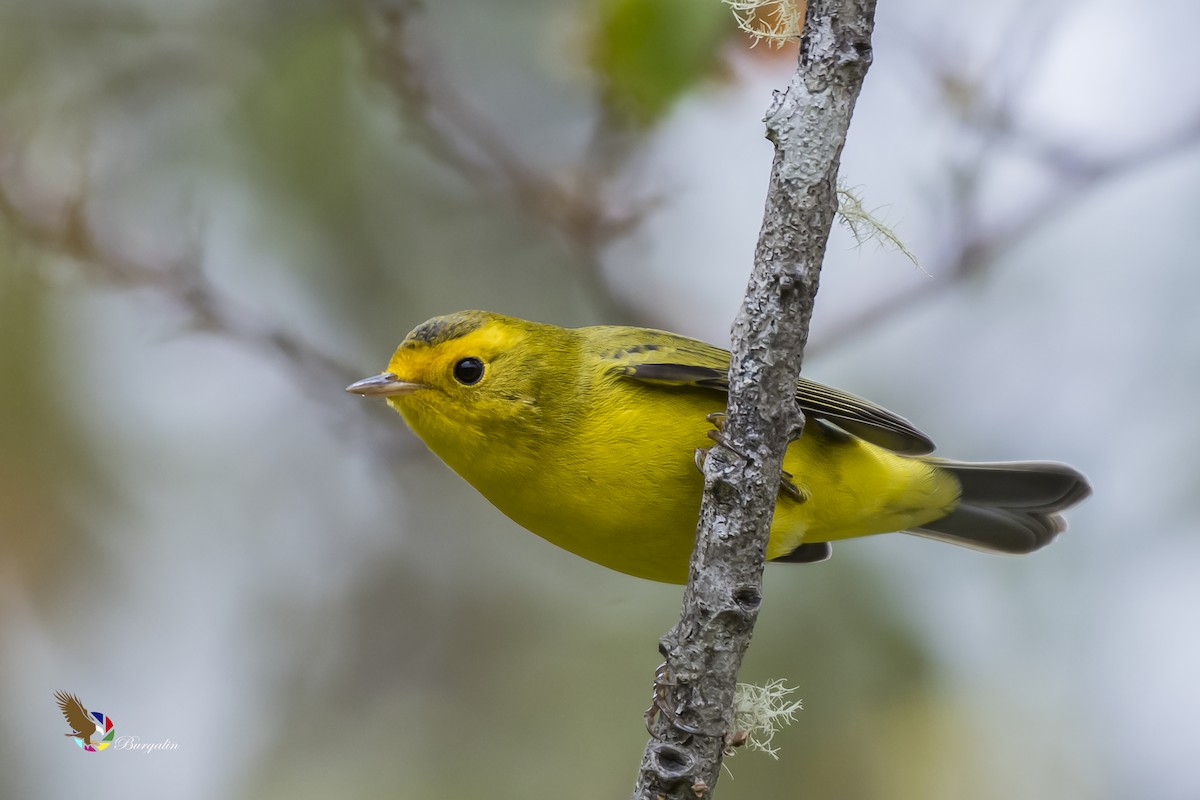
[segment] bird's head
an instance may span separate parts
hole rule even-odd
[[[351,384],[346,391],[367,396],[383,396],[434,451],[445,457],[444,448],[468,448],[490,437],[503,436],[506,426],[526,424],[539,418],[546,374],[553,374],[556,365],[575,354],[562,352],[570,344],[567,330],[482,311],[466,311],[427,320],[410,332],[392,356],[386,372]]]

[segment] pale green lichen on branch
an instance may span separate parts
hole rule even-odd
[[[878,243],[881,247],[887,247],[898,251],[910,260],[920,271],[925,272],[917,257],[905,244],[894,230],[877,217],[878,209],[868,212],[856,190],[840,184],[837,189],[838,207],[837,218],[849,231],[859,246],[871,241]]]
[[[795,714],[803,708],[800,700],[789,701],[788,697],[797,690],[787,687],[782,679],[773,679],[760,686],[738,682],[735,690],[733,728],[739,740],[736,744],[742,744],[750,749],[766,753],[777,760],[779,749],[772,746],[773,736],[784,727],[794,721]]]

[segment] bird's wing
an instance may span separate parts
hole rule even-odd
[[[56,693],[56,698],[63,714],[70,727],[76,732],[83,732],[94,730],[96,726],[88,712],[74,695],[69,695],[61,691]]]
[[[616,337],[620,343],[607,347],[601,357],[624,377],[646,383],[673,386],[688,386],[728,392],[729,351],[696,340],[661,331],[627,328]],[[876,445],[906,455],[920,455],[934,451],[933,441],[905,419],[871,402],[845,392],[800,377],[797,383],[796,400],[806,414],[827,420],[848,432]],[[610,332],[605,338],[610,343],[614,337]]]

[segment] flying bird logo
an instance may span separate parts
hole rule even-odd
[[[60,691],[54,694],[61,711],[72,732],[64,735],[74,738],[76,743],[86,752],[96,752],[103,751],[112,743],[115,733],[115,729],[112,719],[100,712],[90,712],[82,704],[76,696]],[[93,743],[92,736],[100,740]]]

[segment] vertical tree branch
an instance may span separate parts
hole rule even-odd
[[[836,177],[852,111],[870,61],[875,0],[812,0],[809,4],[796,72],[788,89],[777,95],[766,117],[767,135],[776,147],[760,235],[746,297],[734,325],[728,414],[724,432],[733,449],[716,446],[705,463],[705,492],[680,622],[659,641],[667,663],[656,687],[656,715],[633,796],[637,800],[707,798],[718,777],[722,756],[731,743],[734,692],[739,668],[750,639],[760,603],[765,551],[787,442],[799,434],[804,422],[793,397],[829,232],[836,210]]]

